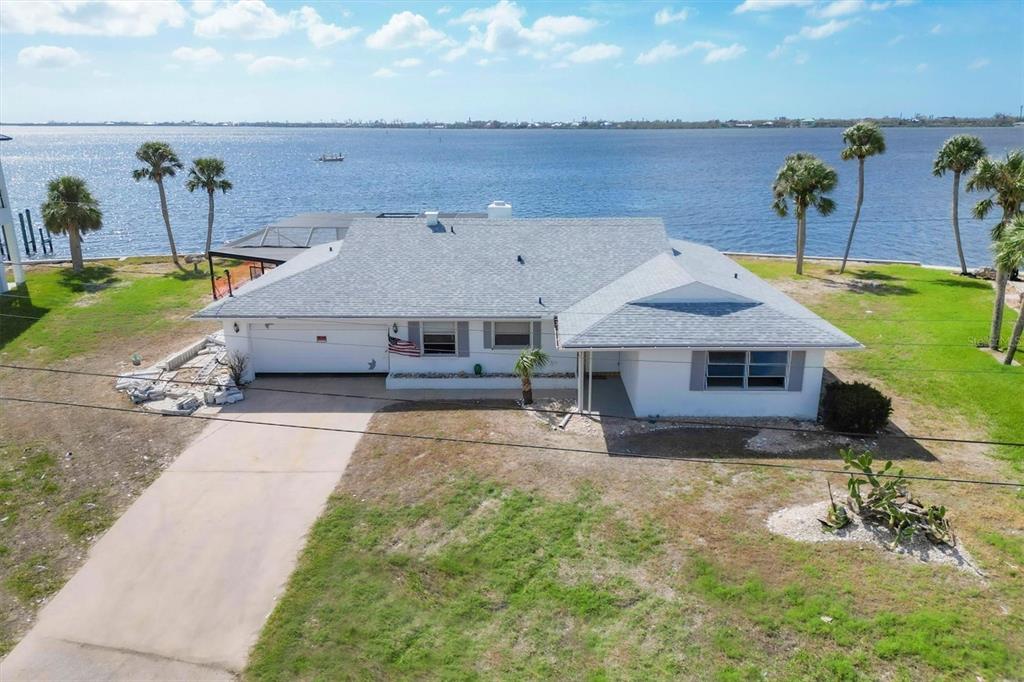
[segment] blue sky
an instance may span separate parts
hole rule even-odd
[[[733,0],[729,2],[368,2],[286,2],[257,0],[80,2],[10,0],[0,4],[0,121],[62,120],[333,120],[356,119],[453,120],[492,118],[507,120],[569,120],[581,118],[742,118],[938,114],[981,115],[1016,113],[1024,98],[1024,2],[938,2],[898,0]]]

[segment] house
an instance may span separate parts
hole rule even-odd
[[[660,218],[512,218],[509,204],[494,202],[486,215],[394,214],[346,217],[343,238],[304,249],[231,296],[215,301],[194,316],[223,322],[228,348],[249,357],[249,373],[384,373],[387,388],[517,388],[511,367],[523,347],[540,347],[549,353],[552,362],[534,382],[537,388],[576,388],[580,407],[586,409],[592,376],[618,375],[636,415],[687,416],[787,416],[812,418],[817,414],[825,351],[860,348],[859,343],[711,247],[669,238]]]

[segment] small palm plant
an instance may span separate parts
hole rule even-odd
[[[189,192],[193,192],[200,188],[205,190],[208,196],[208,222],[205,246],[205,254],[209,254],[211,248],[214,219],[214,193],[219,190],[225,193],[233,187],[231,181],[224,179],[225,169],[224,161],[218,158],[199,158],[193,160],[186,183],[186,188]]]
[[[836,171],[810,153],[799,152],[787,156],[782,167],[778,171],[772,188],[774,197],[773,208],[780,217],[787,217],[788,211],[787,198],[794,203],[797,224],[796,245],[796,274],[803,274],[803,263],[806,240],[806,220],[808,208],[814,207],[821,216],[829,216],[835,209],[835,202],[825,195],[832,191],[838,183],[838,177]]]
[[[858,159],[858,192],[855,212],[839,273],[844,273],[851,248],[855,230],[858,223],[864,196],[864,177],[865,161],[867,157],[885,153],[886,146],[884,136],[878,125],[874,122],[862,121],[844,130],[842,137],[847,146],[841,151],[841,158],[845,160]]]
[[[1024,262],[1024,214],[1017,214],[1005,228],[1001,239],[994,245],[995,259],[998,268],[1005,272],[1011,272]],[[1011,365],[1020,343],[1021,336],[1024,331],[1024,299],[1021,304],[1002,364]]]
[[[89,190],[84,179],[74,176],[63,176],[53,180],[48,184],[46,199],[41,208],[41,212],[46,229],[51,233],[68,235],[69,239],[73,272],[83,271],[83,259],[81,243],[81,233],[98,230],[102,227],[103,216],[98,203]]]
[[[992,241],[998,243],[1002,238],[1004,230],[1014,216],[1020,213],[1024,197],[1024,149],[1016,149],[1006,154],[1004,159],[985,157],[978,161],[973,175],[968,181],[966,187],[968,191],[986,191],[993,192],[990,196],[977,202],[973,210],[974,217],[984,220],[994,207],[999,206],[1002,210],[1002,218],[991,230]],[[1010,271],[1002,269],[996,262],[996,296],[990,333],[989,346],[994,349],[998,349],[1001,335],[1005,294]]]
[[[156,141],[144,142],[135,153],[136,158],[145,165],[141,168],[137,169],[132,172],[133,179],[138,182],[144,179],[152,180],[158,187],[162,215],[167,233],[173,263],[180,268],[179,260],[171,227],[165,189],[163,181],[165,177],[174,177],[177,171],[182,169],[183,165],[168,143]]]
[[[546,366],[550,359],[546,352],[538,348],[527,348],[522,351],[516,360],[513,369],[514,373],[519,376],[521,380],[524,406],[533,404],[532,379],[534,372]]]
[[[960,263],[962,276],[968,274],[962,246],[958,219],[959,205],[960,181],[962,176],[972,171],[979,160],[986,156],[986,149],[980,138],[972,135],[957,135],[948,139],[939,150],[933,164],[933,174],[937,177],[941,177],[947,172],[953,172],[952,223],[956,246]]]

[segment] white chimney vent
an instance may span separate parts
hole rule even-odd
[[[512,219],[512,206],[511,204],[501,200],[495,200],[487,206],[487,213],[488,219]]]
[[[436,227],[439,223],[439,212],[435,210],[436,211],[425,211],[426,222],[427,226],[432,227]]]

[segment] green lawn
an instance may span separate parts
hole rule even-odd
[[[1024,442],[1024,367],[1006,367],[974,347],[979,342],[987,342],[995,292],[989,282],[957,276],[944,271],[911,266],[854,267],[851,274],[858,280],[872,284],[830,294],[808,306],[868,346],[865,352],[844,354],[844,363],[868,377],[882,381],[892,392],[947,415],[953,412],[981,430],[989,440]],[[794,278],[792,263],[762,260],[744,263],[755,273],[767,279]],[[1024,448],[1003,448],[998,453],[1012,461],[1017,471],[1024,471]],[[826,267],[812,263],[803,279],[820,278],[827,273]],[[1008,309],[1004,319],[1004,343],[1016,319],[1016,313]],[[1024,361],[1022,352],[1017,361]]]
[[[209,289],[208,274],[203,271],[169,272],[154,275],[145,269],[146,263],[133,259],[130,266],[113,262],[90,264],[80,273],[74,273],[68,268],[47,268],[32,271],[25,286],[0,298],[0,356],[8,360],[31,355],[33,361],[41,362],[67,359],[122,340],[126,341],[141,332],[156,333],[172,328],[195,309]]]
[[[766,515],[779,507],[823,499],[825,482],[817,475],[598,459],[591,456],[364,437],[337,491],[314,529],[292,580],[257,643],[244,677],[255,680],[428,679],[610,679],[987,680],[1024,678],[1024,498],[1018,490],[965,488],[938,483],[914,485],[923,499],[948,505],[961,538],[987,573],[984,581],[947,567],[923,566],[876,549],[844,544],[804,544],[773,536],[763,527]],[[1024,369],[1002,367],[972,345],[986,333],[993,292],[986,284],[914,267],[881,266],[855,271],[856,279],[878,285],[830,288],[811,306],[865,343],[868,351],[848,354],[848,367],[873,378],[913,408],[914,418],[960,420],[990,438],[1024,440]],[[377,413],[373,430],[554,443],[550,430],[520,413],[440,409]],[[982,470],[994,479],[1019,473],[1024,455],[1008,449],[977,453],[977,459],[905,463],[915,473],[952,474]],[[757,261],[750,267],[768,278],[788,277],[793,264]],[[825,275],[825,268],[812,265],[807,283]],[[924,368],[964,370],[958,374],[903,370]],[[835,461],[803,460],[803,465],[835,465]],[[844,479],[832,476],[832,486],[841,491]]]

